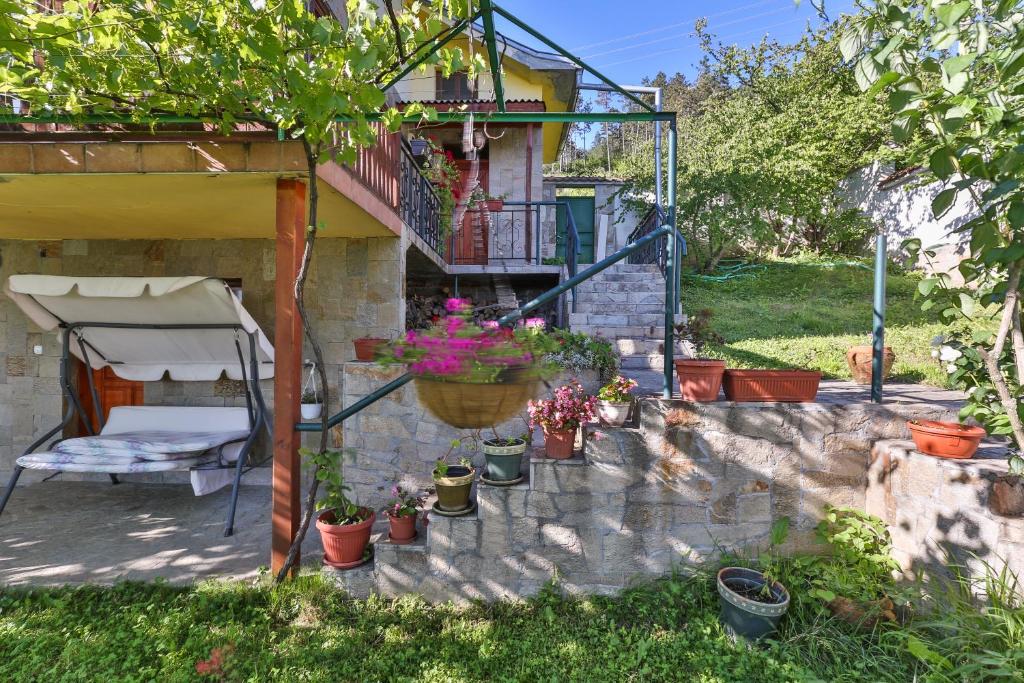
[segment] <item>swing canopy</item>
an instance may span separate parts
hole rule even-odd
[[[120,378],[137,381],[157,381],[167,375],[176,381],[213,381],[225,375],[232,380],[244,380],[241,362],[249,364],[250,346],[247,336],[253,334],[260,378],[273,377],[274,352],[270,342],[224,280],[201,276],[175,277],[79,277],[36,275],[11,275],[5,283],[3,292],[43,331],[73,327],[69,343],[71,353],[94,369],[110,368]]]

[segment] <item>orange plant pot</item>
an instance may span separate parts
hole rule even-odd
[[[674,362],[681,395],[684,400],[708,402],[717,400],[725,370],[725,361],[721,360],[701,359],[681,359]]]
[[[854,382],[861,384],[871,384],[872,370],[873,347],[869,345],[852,346],[847,352],[846,359]],[[885,346],[883,350],[882,358],[883,366],[883,380],[889,377],[895,358],[895,354],[891,347]]]
[[[576,433],[576,429],[565,429],[567,430],[549,431],[544,429],[545,443],[545,456],[555,459],[567,459],[572,457],[575,441]]]
[[[953,459],[970,459],[978,449],[981,440],[986,434],[985,430],[976,426],[961,425],[957,423],[928,420],[915,420],[907,423],[917,450],[928,455]]]
[[[333,510],[326,510],[318,516],[316,525],[321,535],[325,562],[332,566],[341,568],[353,566],[361,563],[366,548],[369,543],[372,526],[375,520],[375,512],[366,508],[360,508],[360,515],[364,518],[361,523],[345,525],[336,525],[331,523],[336,518]]]
[[[389,526],[389,536],[391,541],[398,542],[407,542],[415,539],[417,534],[416,525],[417,515],[395,516],[388,514]]]
[[[792,370],[744,370],[730,369],[725,371],[723,382],[726,398],[731,401],[742,402],[814,402],[822,374],[816,371]]]
[[[371,362],[375,360],[380,347],[388,343],[388,339],[368,337],[355,339],[353,342],[355,350],[356,360],[362,362]]]

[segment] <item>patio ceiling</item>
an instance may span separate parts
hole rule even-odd
[[[0,238],[44,240],[69,239],[198,239],[273,238],[275,234],[275,189],[280,173],[148,174],[88,174],[0,175]],[[327,237],[349,237],[394,236],[395,232],[321,178],[318,183],[320,191],[320,218],[325,226],[320,235]]]

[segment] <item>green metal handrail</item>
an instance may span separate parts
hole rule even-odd
[[[675,234],[677,239],[683,239],[672,225],[664,225],[640,239],[627,245],[618,251],[540,295],[516,310],[504,316],[498,320],[499,325],[505,326],[510,325],[523,318],[530,312],[562,295],[582,282],[589,279],[654,241]],[[336,426],[355,414],[410,382],[415,377],[410,373],[406,373],[372,392],[347,408],[327,419],[328,428]],[[315,432],[321,430],[321,423],[303,423],[296,424],[295,429],[301,432]],[[671,360],[671,332],[666,330],[668,337],[665,341],[666,357]],[[671,308],[670,297],[666,299],[666,307]],[[670,363],[666,373],[673,372]],[[671,312],[665,314],[671,317]]]

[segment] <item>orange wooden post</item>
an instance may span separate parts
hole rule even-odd
[[[272,536],[271,570],[275,575],[284,564],[292,540],[299,526],[301,513],[301,473],[299,453],[300,435],[295,429],[299,416],[303,340],[301,322],[294,299],[294,282],[300,266],[303,251],[306,219],[306,184],[296,179],[278,179],[276,191],[276,272],[275,295],[275,353]]]

